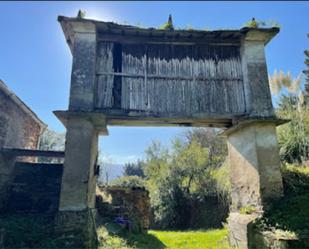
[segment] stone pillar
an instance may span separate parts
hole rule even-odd
[[[95,246],[96,240],[96,235],[94,217],[93,212],[95,208],[96,170],[96,162],[98,154],[98,132],[93,122],[85,117],[72,116],[68,118],[66,126],[67,127],[66,140],[65,157],[61,188],[59,211],[56,217],[56,231],[65,241],[70,240],[71,246],[82,246],[78,243],[87,248],[91,248]]]
[[[74,111],[92,111],[94,107],[95,81],[96,75],[95,71],[96,65],[96,29],[95,24],[87,22],[72,22],[74,35],[73,42],[71,48],[73,56],[73,61],[71,77],[70,95],[69,106],[69,110]]]
[[[73,60],[70,91],[69,110],[64,112],[59,112],[59,118],[65,125],[67,129],[66,139],[64,169],[62,179],[59,209],[56,219],[55,231],[62,237],[64,241],[72,247],[90,248],[95,247],[96,241],[96,235],[94,218],[96,178],[95,173],[96,161],[98,154],[98,139],[99,131],[93,119],[89,116],[94,108],[96,53],[96,27],[94,23],[76,19],[69,23],[62,23],[64,30],[68,24],[73,32],[67,37],[73,56]]]
[[[64,169],[62,179],[61,192],[59,208],[60,211],[79,211],[95,207],[95,183],[96,179],[95,174],[95,165],[98,154],[98,133],[91,121],[81,117],[70,117],[67,126],[66,143]]]
[[[232,186],[231,192],[232,204],[230,210],[231,212],[228,221],[229,225],[230,239],[232,246],[236,246],[241,249],[247,248],[248,242],[247,233],[249,223],[262,214],[263,210],[269,206],[274,201],[280,199],[283,195],[283,189],[278,146],[276,134],[276,121],[272,120],[266,121],[257,120],[253,121],[244,121],[226,131],[228,146],[231,184]],[[249,213],[245,213],[246,209]]]
[[[268,75],[266,62],[264,48],[265,44],[278,32],[277,28],[269,32],[264,32],[260,30],[253,29],[246,32],[242,40],[241,45],[241,60],[242,64],[243,80],[245,96],[246,112],[249,116],[261,118],[262,117],[269,117],[274,116],[274,112],[272,104],[271,95],[268,80]]]
[[[14,168],[16,157],[12,155],[9,155],[4,153],[0,153],[0,212],[5,212],[6,210],[8,198],[9,191],[9,187],[13,179],[12,180],[12,175]]]

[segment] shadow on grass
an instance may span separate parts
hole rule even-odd
[[[126,229],[121,227],[110,219],[103,218],[105,219],[101,219],[100,224],[98,227],[99,242],[101,238],[101,240],[105,242],[110,241],[111,245],[113,242],[117,248],[116,244],[119,244],[120,249],[121,241],[116,239],[118,238],[123,241],[127,245],[131,247],[124,247],[127,248],[133,247],[135,249],[165,249],[166,247],[158,238],[151,234],[145,233],[130,232]],[[110,246],[107,244],[100,244],[104,248]]]
[[[137,249],[163,249],[167,247],[158,239],[158,238],[153,235],[149,234],[132,234],[128,236],[128,243],[131,245],[135,245],[133,246]]]

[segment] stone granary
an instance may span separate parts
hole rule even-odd
[[[267,43],[279,32],[279,28],[243,28],[239,30],[200,31],[196,30],[163,30],[151,28],[144,28],[99,21],[59,16],[58,20],[62,27],[65,37],[73,56],[73,61],[69,105],[68,110],[54,112],[67,129],[64,167],[61,190],[59,213],[56,220],[60,231],[71,232],[82,230],[86,240],[92,237],[94,231],[92,211],[95,207],[96,164],[98,136],[108,134],[107,125],[134,126],[206,126],[226,128],[223,134],[227,136],[232,188],[232,203],[229,223],[231,231],[230,242],[240,248],[247,248],[247,236],[235,236],[241,233],[246,234],[247,225],[255,216],[250,216],[247,223],[240,221],[234,214],[244,207],[253,206],[257,212],[263,210],[269,203],[283,196],[282,181],[276,133],[276,126],[285,122],[275,117],[270,94],[264,48]],[[235,226],[240,231],[234,231]]]
[[[46,127],[47,127],[27,105],[19,98],[0,80],[0,149],[7,148],[18,148],[31,149],[33,150],[38,148],[40,136]],[[0,153],[0,209],[5,206],[8,193],[8,186],[11,182],[12,175],[14,168],[14,161],[11,156],[8,156]],[[33,162],[33,158],[23,157],[22,161]]]

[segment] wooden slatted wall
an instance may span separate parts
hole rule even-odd
[[[139,44],[122,44],[121,72],[116,72],[113,68],[113,43],[99,42],[98,49],[97,72],[98,76],[96,108],[102,109],[107,108],[113,108],[113,91],[114,77],[121,77],[121,109],[128,110],[134,110],[157,113],[180,113],[190,116],[197,113],[216,114],[241,114],[245,112],[245,107],[241,65],[238,46],[176,45],[149,44],[145,45]]]

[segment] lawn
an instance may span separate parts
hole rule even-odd
[[[198,231],[153,231],[149,231],[149,234],[153,235],[160,241],[164,244],[165,248],[172,249],[210,249],[214,248],[223,249],[228,248],[227,237],[227,230],[225,229],[218,230]]]
[[[229,248],[227,240],[227,229],[208,230],[186,231],[165,231],[151,230],[146,234],[142,235],[142,234],[127,233],[123,234],[111,235],[105,228],[101,228],[99,232],[100,249],[170,249],[227,249]]]

